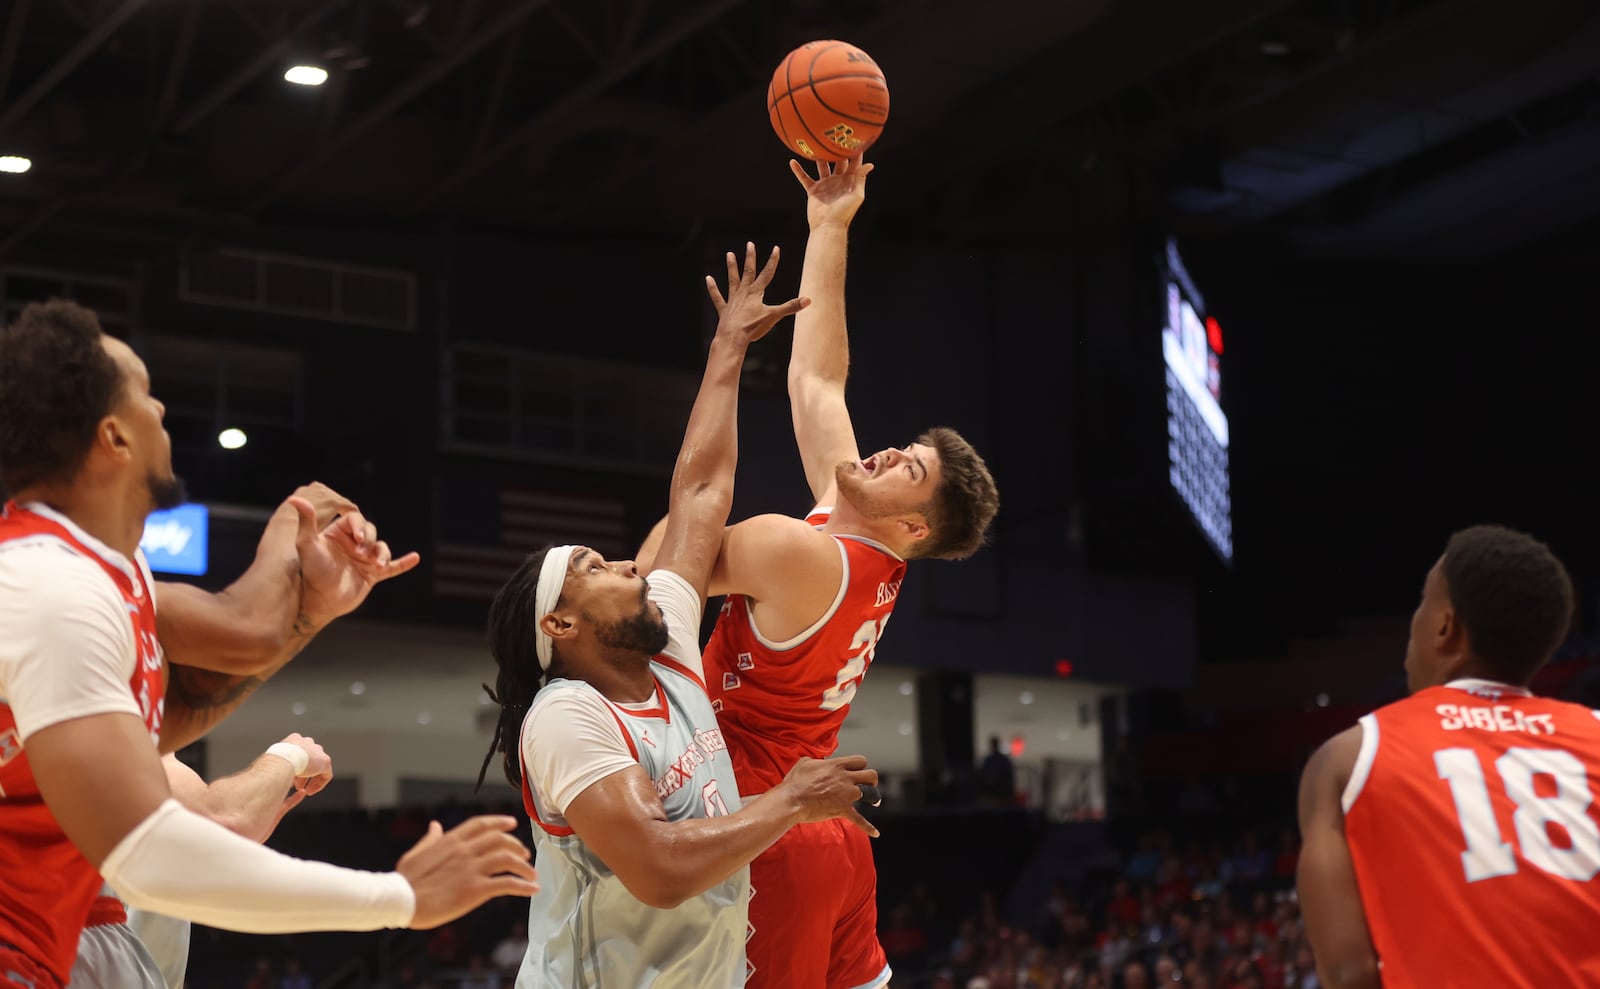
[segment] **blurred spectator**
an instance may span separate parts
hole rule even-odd
[[[892,966],[898,969],[917,969],[921,967],[928,948],[928,936],[926,930],[916,923],[910,903],[902,902],[892,911],[888,927],[880,933],[880,943]]]
[[[253,971],[250,977],[245,983],[245,989],[273,989],[272,968],[270,961],[265,958],[258,958],[255,963]]]
[[[495,968],[508,971],[515,971],[519,969],[528,949],[527,931],[526,924],[519,922],[513,929],[511,934],[497,944],[491,954],[491,960]]]
[[[1009,806],[1015,803],[1016,786],[1014,765],[1009,755],[1002,751],[1000,737],[990,736],[990,750],[981,764],[979,775],[979,795],[983,802],[996,805]]]
[[[482,955],[474,954],[469,959],[466,973],[459,983],[458,989],[500,989],[501,979],[494,973],[489,971],[486,960]]]
[[[1122,989],[1150,989],[1150,981],[1146,968],[1139,962],[1135,961],[1127,964],[1123,970],[1122,977]]]
[[[302,965],[298,959],[291,958],[285,964],[284,974],[279,983],[279,989],[313,989],[313,982],[309,975],[303,971]]]
[[[451,968],[459,966],[464,948],[460,933],[455,924],[446,924],[433,932],[427,943],[427,954],[432,965],[436,968]]]

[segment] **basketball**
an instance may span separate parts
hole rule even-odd
[[[806,43],[788,54],[775,70],[767,97],[770,120],[775,131],[789,151],[816,161],[839,162],[863,152],[880,137],[889,112],[889,94],[885,77],[873,58],[856,46],[838,40],[820,40]]]

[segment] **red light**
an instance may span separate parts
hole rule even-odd
[[[1072,675],[1074,668],[1072,662],[1066,659],[1058,659],[1055,663],[1055,672],[1058,677],[1066,678]]]
[[[1216,354],[1220,355],[1224,352],[1222,332],[1219,324],[1215,317],[1207,317],[1205,323],[1209,345]]]
[[[1010,753],[1013,758],[1019,758],[1024,754],[1026,741],[1022,735],[1016,735],[1011,738],[1009,747]]]

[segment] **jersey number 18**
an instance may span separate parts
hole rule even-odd
[[[1593,800],[1583,763],[1569,752],[1556,749],[1510,748],[1495,761],[1495,769],[1506,792],[1516,807],[1512,820],[1523,858],[1540,869],[1556,876],[1586,883],[1600,872],[1600,829],[1588,812]],[[1461,858],[1468,883],[1517,873],[1518,868],[1512,844],[1502,839],[1481,761],[1474,749],[1453,748],[1436,751],[1434,757],[1438,775],[1449,784],[1466,846]],[[1553,779],[1554,794],[1541,794],[1535,776]],[[1552,833],[1554,823],[1567,836],[1559,848]]]

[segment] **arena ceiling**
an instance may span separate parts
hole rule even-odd
[[[26,154],[35,164],[27,175],[0,175],[0,261],[61,252],[126,260],[196,239],[264,227],[327,224],[420,228],[463,223],[557,237],[635,237],[672,241],[794,210],[782,150],[768,128],[762,100],[772,67],[796,43],[841,36],[868,49],[886,70],[894,103],[887,135],[871,155],[884,171],[872,208],[907,234],[945,242],[1052,241],[1069,225],[1155,218],[1186,233],[1248,232],[1314,255],[1480,258],[1535,247],[1582,253],[1600,207],[1600,7],[1580,0],[894,0],[8,0],[0,32],[0,154]],[[283,69],[299,61],[327,66],[329,82],[314,90],[285,83]]]

